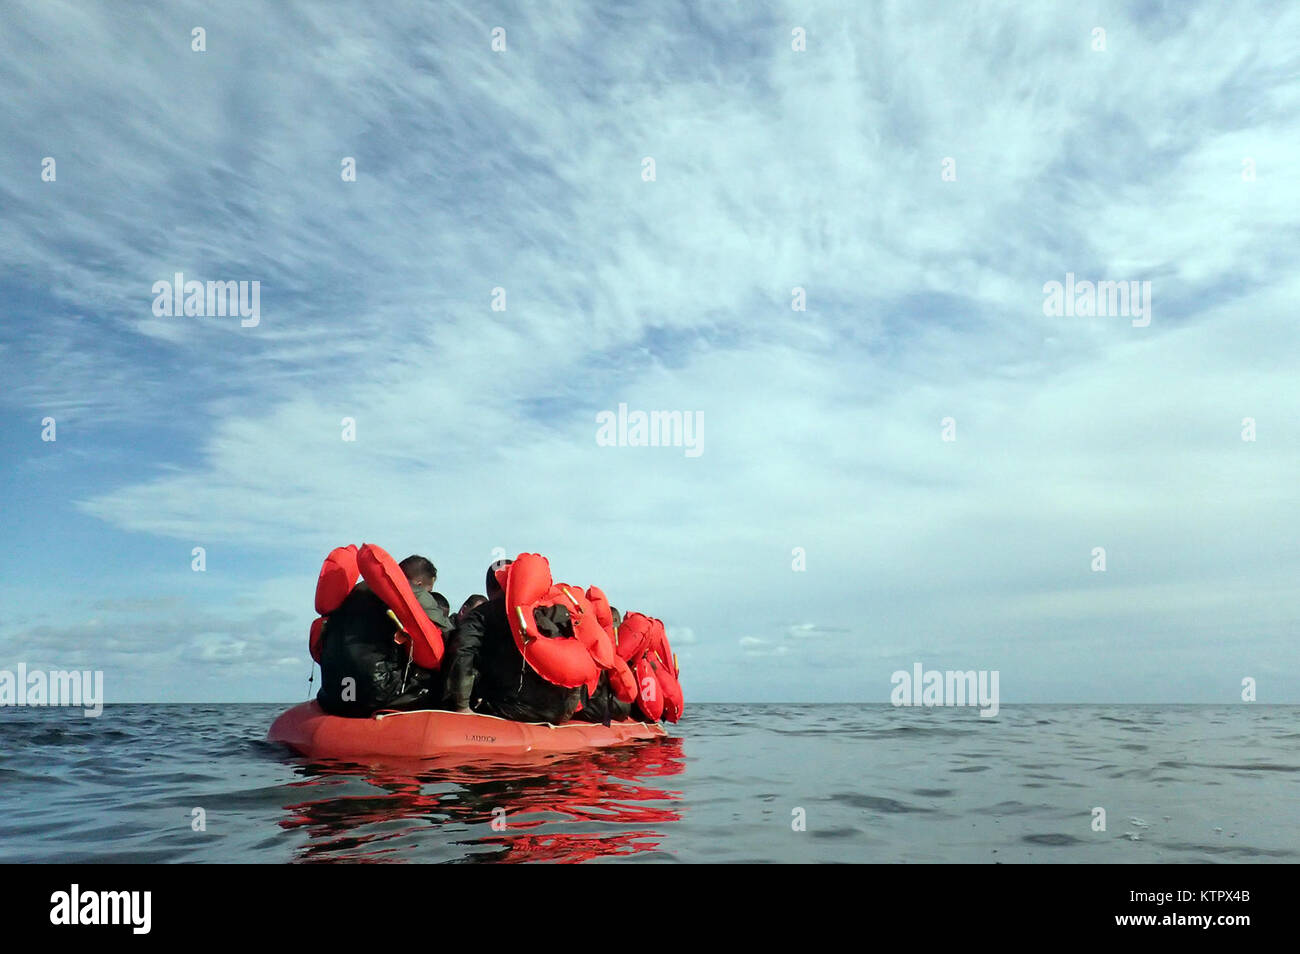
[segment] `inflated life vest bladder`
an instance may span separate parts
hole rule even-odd
[[[600,588],[593,585],[586,592],[586,597],[591,606],[597,621],[609,638],[614,651],[613,665],[604,666],[608,673],[612,694],[621,702],[629,704],[635,701],[638,693],[636,676],[618,651],[618,629],[614,626],[612,609],[606,595]]]
[[[684,708],[684,703],[680,684],[672,670],[672,664],[659,661],[652,653],[648,658],[655,676],[663,702],[662,717],[668,721],[675,722],[679,721]]]
[[[610,640],[614,639],[614,611],[610,607],[610,600],[599,586],[587,586],[586,591],[586,602],[590,603],[595,613],[595,618],[603,630],[610,635]]]
[[[669,644],[665,628],[660,620],[655,619],[650,641],[650,646],[646,655],[651,664],[663,703],[663,717],[672,722],[679,721],[684,707],[684,698],[678,677],[679,673],[676,657]]]
[[[620,657],[616,661],[615,666],[609,670],[610,689],[619,701],[628,704],[635,702],[638,694],[637,678],[624,660]]]
[[[595,608],[581,589],[563,584],[556,584],[554,588],[562,598],[556,600],[570,612],[575,636],[581,641],[598,667],[603,670],[612,668],[617,658],[613,640],[601,624]]]
[[[585,595],[592,607],[598,622],[610,638],[611,642],[616,642],[616,632],[613,622],[613,616],[610,604],[607,597],[601,589],[593,585],[588,588]]]
[[[653,720],[658,720],[662,711],[662,700],[653,669],[645,660],[646,651],[650,647],[654,621],[643,613],[628,611],[617,631],[617,652],[628,668],[634,694],[632,699],[623,701],[635,701],[644,715]],[[611,688],[614,688],[615,673],[611,673]]]
[[[625,615],[617,633],[617,651],[619,656],[630,664],[635,663],[648,647],[653,624],[651,618],[638,612],[630,612]]]
[[[628,664],[635,676],[636,700],[638,706],[647,717],[657,720],[662,717],[677,722],[684,709],[684,699],[678,676],[677,660],[670,647],[663,622],[638,612],[629,612],[618,630],[617,652]]]
[[[326,621],[326,617],[318,617],[311,625],[309,635],[309,651],[312,658],[315,662],[320,663],[321,659],[321,655],[323,628]]]
[[[358,554],[358,565],[361,575],[372,590],[394,613],[411,641],[412,661],[422,668],[435,670],[439,667],[444,651],[442,630],[430,620],[416,599],[413,591],[398,563],[378,545],[364,543]]]
[[[584,641],[575,634],[575,638],[552,638],[544,636],[538,628],[534,614],[537,609],[552,606],[559,602],[569,607],[574,601],[567,598],[560,587],[553,586],[548,560],[539,554],[523,553],[507,568],[505,588],[507,618],[517,647],[528,665],[540,676],[553,684],[568,688],[587,685],[589,692],[595,692],[599,678],[599,669]]]
[[[358,559],[358,549],[354,544],[333,549],[325,559],[319,574],[315,595],[315,608],[319,616],[311,625],[309,636],[309,651],[313,660],[320,663],[323,629],[327,616],[340,606],[354,587],[359,576]]]
[[[324,560],[319,576],[315,596],[315,609],[320,616],[327,616],[339,607],[350,593],[355,585],[360,573],[358,565],[358,549],[354,544],[333,549]]]
[[[648,656],[643,654],[637,661],[635,666],[638,688],[637,706],[646,717],[653,721],[657,721],[662,717],[664,702],[658,679]]]

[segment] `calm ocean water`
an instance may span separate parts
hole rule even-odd
[[[0,709],[0,861],[115,862],[525,861],[560,860],[728,862],[1293,862],[1300,858],[1300,708],[1284,706],[1004,706],[995,720],[983,720],[971,709],[898,709],[885,705],[691,705],[671,740],[577,757],[500,766],[313,764],[261,740],[281,705],[116,705],[95,720],[61,709]],[[1106,809],[1106,831],[1093,831],[1093,807]],[[203,810],[207,831],[194,831],[196,807]]]

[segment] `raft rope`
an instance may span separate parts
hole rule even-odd
[[[396,624],[397,631],[394,636],[395,641],[400,644],[404,641],[397,638],[397,633],[399,633],[407,637],[405,641],[408,652],[408,657],[404,668],[402,684],[399,692],[403,695],[406,691],[406,687],[409,671],[413,656],[413,642],[400,620],[390,608],[386,615]]]
[[[515,609],[519,623],[521,632],[521,638],[526,648],[529,641],[527,638],[527,625],[525,619],[525,615],[522,606],[516,605]],[[522,683],[526,664],[526,660],[521,652],[521,668],[516,693],[522,692]]]

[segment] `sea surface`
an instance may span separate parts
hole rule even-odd
[[[981,719],[974,709],[901,709],[886,705],[691,705],[669,739],[591,754],[502,765],[312,763],[263,740],[269,723],[288,705],[147,705],[108,705],[100,718],[85,718],[78,709],[0,709],[0,861],[7,862],[881,862],[1063,863],[1294,862],[1300,859],[1300,707],[1245,704],[1226,706],[1003,706],[996,719]]]

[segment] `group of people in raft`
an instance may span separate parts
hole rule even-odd
[[[491,564],[485,577],[486,594],[471,595],[453,617],[447,599],[434,590],[438,571],[428,559],[414,554],[399,563],[376,544],[335,548],[324,561],[315,594],[318,618],[311,627],[310,653],[323,672],[317,702],[330,715],[363,718],[381,710],[445,709],[458,712],[487,714],[519,721],[546,723],[679,720],[684,706],[678,667],[662,621],[638,612],[619,613],[595,585],[586,589],[553,582],[547,558],[530,552]]]

